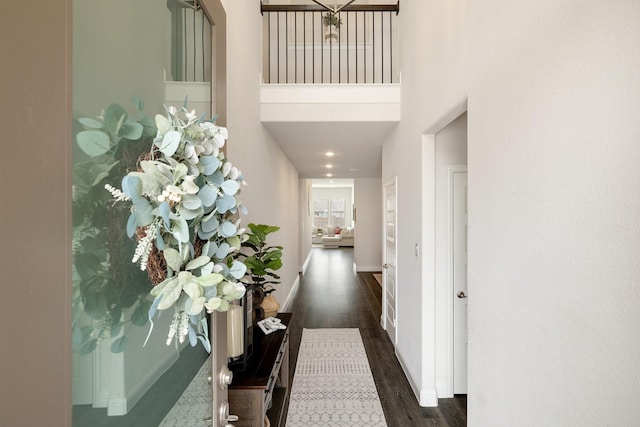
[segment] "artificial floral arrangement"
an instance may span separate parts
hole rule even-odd
[[[230,301],[243,297],[245,286],[237,281],[246,273],[246,266],[232,255],[240,249],[244,229],[240,228],[239,213],[247,213],[239,200],[240,188],[245,182],[241,172],[228,161],[221,149],[228,137],[227,130],[203,119],[183,106],[182,111],[172,107],[166,107],[166,116],[155,115],[157,132],[151,151],[140,159],[138,170],[129,172],[122,180],[121,189],[106,185],[116,202],[127,202],[131,204],[131,212],[126,227],[128,236],[138,238],[132,261],[140,264],[140,270],[146,270],[155,285],[151,291],[154,300],[149,310],[150,334],[153,328],[152,320],[156,312],[173,308],[174,315],[167,339],[167,345],[176,339],[182,343],[188,335],[191,345],[196,345],[198,338],[210,352],[205,312],[228,311]]]
[[[191,346],[201,341],[207,350],[211,350],[205,312],[227,311],[230,301],[244,296],[245,286],[237,281],[245,275],[246,266],[235,257],[241,246],[244,229],[240,227],[240,213],[247,213],[239,199],[240,187],[245,184],[242,173],[230,163],[221,150],[227,138],[227,130],[186,109],[186,101],[181,110],[166,106],[166,115],[155,115],[155,123],[146,119],[133,121],[120,106],[113,104],[98,120],[85,118],[78,121],[87,129],[77,134],[79,148],[92,159],[84,169],[99,165],[98,176],[88,176],[90,193],[95,193],[95,185],[102,183],[102,191],[111,198],[111,210],[123,205],[128,215],[122,222],[110,221],[109,234],[122,229],[125,222],[127,235],[135,240],[132,261],[139,265],[139,271],[145,271],[154,286],[136,297],[128,307],[135,307],[130,321],[136,325],[151,324],[147,341],[153,329],[153,319],[159,312],[173,308],[173,317],[166,343],[183,342],[188,336]],[[123,308],[104,296],[115,293],[110,281],[105,279],[97,293],[99,297],[97,304],[89,298],[91,285],[80,287],[79,306],[90,309],[93,304],[104,306],[104,310],[89,313],[92,318],[106,324],[98,332],[91,327],[75,328],[84,353],[91,352],[100,338],[116,337],[122,326]],[[126,147],[152,132],[156,134],[147,150],[123,172],[122,163],[127,157]],[[110,269],[113,256],[87,263],[81,258],[74,259],[74,268],[80,272],[87,270],[86,264],[98,264],[104,269]],[[79,249],[87,242],[88,231],[80,226],[74,233],[74,242]],[[127,343],[123,335],[112,343],[112,351],[122,351]],[[79,284],[95,282],[96,271],[87,271]],[[114,169],[122,178],[118,189],[109,177],[113,177]]]

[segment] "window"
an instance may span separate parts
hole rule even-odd
[[[316,228],[323,228],[329,226],[344,228],[346,222],[345,199],[314,199],[313,204],[314,208],[313,225]]]
[[[314,212],[313,223],[315,228],[321,228],[326,227],[331,224],[329,224],[329,200],[325,199],[314,199],[313,203],[314,207]]]
[[[331,212],[330,217],[331,219],[330,224],[335,227],[339,227],[343,228],[345,225],[345,199],[335,199],[331,201]]]

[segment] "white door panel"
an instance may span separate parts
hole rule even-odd
[[[467,218],[467,172],[456,171],[451,173],[451,239],[452,259],[451,275],[453,294],[453,326],[454,330],[453,371],[453,394],[467,394],[467,358],[468,354],[467,343],[468,326],[467,309]]]
[[[384,192],[385,201],[384,222],[385,226],[384,261],[383,288],[384,286],[383,311],[383,323],[388,334],[393,344],[396,345],[397,309],[396,296],[397,298],[396,265],[397,242],[396,238],[397,222],[396,206],[397,204],[397,193],[395,179],[392,183],[385,185]]]

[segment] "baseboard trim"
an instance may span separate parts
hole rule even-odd
[[[165,372],[170,369],[179,357],[179,352],[174,353],[169,355],[156,369],[152,374],[148,376],[128,390],[125,398],[119,399],[118,398],[109,400],[108,411],[108,415],[124,415],[128,413]],[[116,413],[116,411],[123,411],[125,412]],[[121,399],[125,402],[120,402]]]
[[[281,306],[280,312],[289,312],[291,308],[290,306],[293,300],[294,299],[298,289],[300,281],[300,276],[298,275],[295,280],[287,297],[285,301]]]
[[[450,398],[454,397],[452,393],[450,393],[450,391],[449,384],[445,383],[437,383],[436,385],[436,389],[437,397],[440,398]]]
[[[438,407],[438,399],[437,395],[436,390],[432,389],[423,389],[420,393],[419,403],[421,407]]]
[[[380,272],[382,271],[382,267],[380,266],[362,266],[356,265],[356,272]]]
[[[407,379],[416,398],[418,402],[421,407],[438,407],[438,399],[437,394],[435,389],[419,389],[419,388],[408,373],[408,370],[404,361],[402,357],[396,349],[395,354]]]
[[[402,357],[396,348],[395,353],[395,354],[406,377],[417,400],[419,401],[420,397],[420,393],[418,388],[417,386],[414,382],[412,378],[408,373],[409,372],[405,363]]]
[[[299,269],[299,273],[303,274],[305,273],[311,259],[312,253],[312,251],[309,251],[305,260],[302,265]]]

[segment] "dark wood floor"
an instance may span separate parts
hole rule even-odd
[[[290,379],[293,375],[303,328],[359,328],[361,333],[373,375],[389,427],[427,426],[448,427],[466,426],[466,395],[461,395],[451,399],[439,399],[439,408],[424,408],[420,407],[396,357],[391,342],[380,325],[381,307],[381,287],[371,273],[356,273],[353,268],[353,248],[328,249],[314,248],[310,263],[301,280],[292,304],[293,319],[289,326],[290,336]]]
[[[353,248],[330,249],[314,248],[312,258],[293,300],[293,320],[289,326],[290,338],[290,379],[293,375],[303,328],[359,328],[361,333],[374,378],[389,427],[435,426],[440,427],[455,427],[466,426],[466,396],[462,395],[452,399],[440,399],[438,408],[420,408],[394,353],[393,347],[384,330],[380,327],[381,305],[381,288],[371,273],[355,273],[353,267]],[[198,370],[207,356],[199,345],[195,348],[186,347],[180,358],[145,395],[127,415],[119,417],[106,417],[106,409],[93,409],[89,405],[75,406],[73,410],[73,427],[156,427],[171,408]]]

